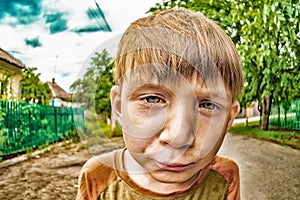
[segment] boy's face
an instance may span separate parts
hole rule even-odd
[[[212,161],[218,150],[223,140],[225,134],[231,125],[235,117],[239,111],[239,105],[237,101],[232,102],[232,96],[228,95],[221,80],[214,83],[205,83],[195,74],[187,80],[181,76],[176,83],[167,80],[160,82],[154,79],[146,78],[135,80],[131,78],[124,81],[121,90],[117,85],[112,89],[111,96],[113,113],[114,113],[122,127],[124,139],[127,148],[133,158],[153,180],[165,183],[183,183],[195,177],[200,170]]]

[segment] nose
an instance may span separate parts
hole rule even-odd
[[[180,149],[181,148],[189,148],[193,146],[195,134],[195,130],[197,130],[198,122],[198,115],[196,110],[195,107],[190,104],[181,104],[180,106],[176,106],[176,108],[169,112],[168,117],[165,124],[165,128],[164,128],[159,136],[159,140],[161,144],[165,145],[169,145],[174,148]]]

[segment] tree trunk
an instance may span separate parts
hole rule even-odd
[[[269,119],[271,108],[272,98],[273,97],[269,96],[263,100],[262,105],[262,120],[261,129],[264,130],[268,130],[269,128]]]

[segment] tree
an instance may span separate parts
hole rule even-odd
[[[210,1],[202,0],[169,0],[159,4],[149,10],[150,12],[154,12],[172,7],[185,7],[192,10],[199,11],[218,22],[225,31],[230,35],[237,47],[240,54],[244,73],[244,90],[241,98],[244,105],[257,100],[261,104],[262,120],[262,129],[267,131],[271,105],[273,101],[289,100],[300,96],[300,85],[298,84],[300,80],[299,66],[300,53],[300,33],[299,14],[300,2],[295,0],[279,1],[281,0],[259,0],[249,1],[227,0],[223,1],[219,0]]]
[[[110,94],[110,89],[112,88],[113,84],[113,62],[110,62],[107,66],[107,67],[103,72],[99,78],[97,87],[96,91],[95,102],[96,102],[95,107],[97,113],[101,113],[104,116],[109,119],[111,117],[111,113]]]
[[[75,81],[70,87],[71,90],[74,91],[73,101],[79,103],[87,109],[94,111],[103,119],[110,119],[110,90],[113,84],[113,58],[109,56],[109,53],[105,50],[100,54],[95,52],[95,56],[91,58],[91,67],[88,67],[82,79]]]
[[[45,84],[41,83],[40,78],[39,80],[40,73],[36,74],[35,71],[38,69],[34,67],[30,68],[25,68],[22,73],[21,88],[21,100],[27,102],[37,103],[42,104],[49,104],[50,98],[50,93],[51,93],[50,89],[47,84]]]
[[[268,130],[268,124],[272,101],[290,100],[298,96],[300,91],[299,83],[300,79],[299,68],[299,48],[300,31],[299,20],[299,5],[290,1],[273,1],[265,0],[263,1],[251,1],[241,4],[234,14],[239,15],[239,20],[243,23],[239,32],[240,40],[237,46],[241,55],[242,61],[244,68],[244,78],[245,82],[244,95],[247,102],[257,100],[260,102],[262,115],[262,130]],[[232,21],[238,21],[237,18]]]

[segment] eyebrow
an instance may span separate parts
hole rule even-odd
[[[213,99],[222,100],[226,100],[226,101],[231,99],[227,94],[226,92],[220,91],[219,90],[213,91],[206,88],[201,88],[201,90],[198,90],[194,91],[196,96],[199,97],[200,95],[201,99]]]
[[[128,88],[129,90],[134,92],[137,91],[145,89],[154,90],[163,90],[167,92],[169,92],[170,89],[162,84],[158,83],[149,83],[136,87],[130,87]]]

